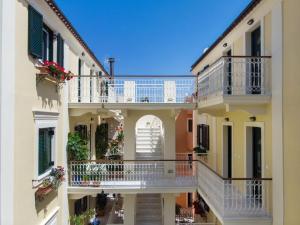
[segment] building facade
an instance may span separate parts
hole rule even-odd
[[[71,224],[82,214],[86,223],[96,213],[104,224],[144,225],[225,224],[254,224],[299,225],[298,207],[300,179],[295,175],[299,166],[299,142],[297,138],[300,125],[297,119],[300,95],[298,91],[300,79],[297,75],[297,64],[299,57],[299,15],[300,3],[296,0],[252,0],[247,7],[193,65],[191,71],[195,75],[182,77],[174,76],[114,76],[113,71],[109,74],[53,0],[0,0],[0,153],[0,208],[1,224],[7,225],[32,224],[50,225]]]

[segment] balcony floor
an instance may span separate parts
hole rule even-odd
[[[196,107],[196,103],[69,103],[68,105],[70,109],[128,109],[151,110],[172,109],[193,109]]]
[[[172,178],[157,179],[140,181],[138,180],[134,181],[124,181],[120,180],[108,181],[102,181],[99,186],[91,185],[90,186],[78,185],[68,186],[68,194],[93,194],[100,193],[102,189],[106,192],[131,193],[173,193],[192,192],[197,189],[197,182],[195,177],[177,177],[176,179]]]

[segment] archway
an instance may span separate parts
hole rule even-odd
[[[152,160],[163,159],[164,141],[164,129],[162,121],[157,116],[151,115],[145,115],[140,118],[136,123],[135,128],[135,139],[136,159],[143,160],[147,159]]]

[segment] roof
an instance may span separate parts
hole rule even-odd
[[[106,70],[101,63],[97,58],[93,52],[88,46],[86,43],[71,23],[57,5],[54,0],[44,0],[58,17],[63,23],[66,27],[73,35],[78,41],[86,51],[96,63],[103,71],[105,74],[105,75],[109,76],[108,72]]]
[[[191,67],[191,71],[192,70],[216,47],[226,36],[229,33],[248,15],[262,0],[252,0],[247,6],[238,16],[225,30],[215,41],[199,58],[195,61]]]

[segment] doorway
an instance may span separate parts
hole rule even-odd
[[[250,85],[251,90],[251,94],[261,94],[261,84],[262,80],[261,73],[261,59],[259,58],[261,55],[261,28],[260,26],[251,32],[251,56],[254,58],[251,58],[251,70],[250,81],[251,87]]]
[[[256,178],[247,182],[248,189],[247,187],[249,197],[254,204],[260,206],[264,198],[263,197],[262,181],[259,179],[263,177],[263,167],[264,169],[263,163],[264,135],[264,129],[262,123],[249,123],[249,126],[246,125],[246,177],[251,178]]]
[[[233,136],[232,133],[232,125],[223,125],[223,176],[227,178],[232,178],[232,168],[233,164],[232,159],[233,153],[232,148],[233,150],[232,141]]]

